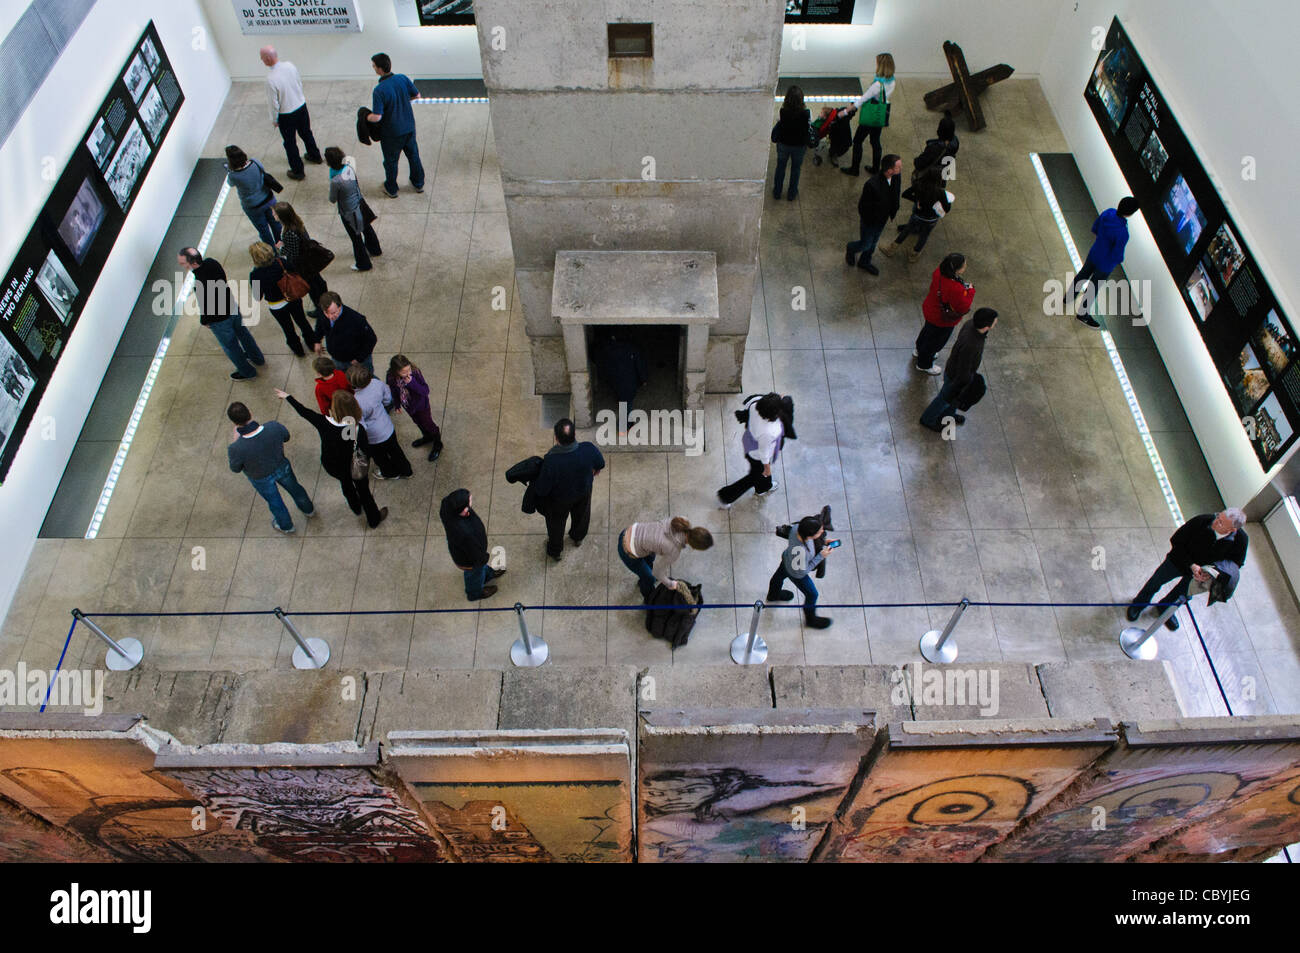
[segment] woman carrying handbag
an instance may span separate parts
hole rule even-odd
[[[872,164],[866,171],[872,175],[878,173],[882,156],[881,130],[889,124],[890,101],[893,97],[895,85],[895,66],[892,54],[882,53],[877,56],[875,76],[865,92],[852,105],[857,110],[858,126],[854,137],[851,164],[839,171],[847,175],[858,177],[862,158],[864,140],[870,138],[872,149]]]
[[[968,266],[965,256],[957,252],[946,256],[933,273],[929,291],[922,305],[924,321],[913,351],[916,369],[935,375],[942,373],[942,368],[935,363],[935,357],[948,341],[955,327],[970,310],[976,290],[962,276]]]
[[[340,390],[333,394],[330,414],[323,415],[307,408],[286,392],[276,388],[276,396],[287,401],[294,410],[317,430],[321,443],[321,464],[327,474],[337,480],[350,509],[358,515],[365,514],[369,528],[376,528],[388,516],[388,507],[379,508],[370,492],[366,436],[361,423],[361,410],[351,392]]]
[[[331,146],[324,151],[325,160],[329,168],[330,182],[329,201],[338,207],[340,218],[345,230],[352,242],[355,262],[351,268],[355,271],[366,271],[372,269],[371,256],[379,257],[382,253],[378,238],[371,224],[377,217],[362,197],[352,157],[344,155],[341,149]]]
[[[254,299],[264,301],[273,317],[284,333],[286,343],[294,354],[301,357],[314,348],[316,337],[312,326],[305,316],[301,298],[307,294],[307,284],[301,277],[288,270],[284,261],[276,255],[273,247],[261,241],[249,246],[249,253],[254,265],[249,275],[250,285]]]
[[[230,145],[225,148],[228,185],[236,189],[243,211],[256,229],[263,242],[274,245],[281,241],[281,222],[275,218],[273,211],[276,205],[274,193],[282,190],[283,186],[255,160],[250,159],[239,146]]]
[[[283,225],[282,246],[283,256],[290,270],[302,277],[307,283],[309,296],[313,304],[310,316],[318,319],[323,316],[319,304],[320,296],[330,289],[320,273],[334,257],[332,253],[310,237],[301,218],[289,203],[281,203],[275,206],[275,214]]]

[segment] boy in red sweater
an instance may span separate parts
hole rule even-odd
[[[315,394],[321,413],[328,416],[330,413],[333,394],[339,390],[353,391],[344,372],[338,369],[330,358],[322,355],[317,357],[313,362],[313,367],[318,376],[315,382]]]

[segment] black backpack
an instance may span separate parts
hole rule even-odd
[[[675,648],[686,645],[699,611],[698,605],[702,600],[702,585],[687,583],[688,588],[695,600],[695,605],[687,606],[687,600],[675,589],[659,583],[647,600],[646,629],[655,637],[665,639]]]

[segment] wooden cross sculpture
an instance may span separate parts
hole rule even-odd
[[[1006,64],[1000,64],[973,74],[969,73],[963,52],[958,45],[950,41],[944,41],[943,48],[954,82],[925,94],[924,99],[925,106],[931,110],[959,110],[964,107],[969,114],[971,131],[977,131],[985,127],[986,123],[977,97],[991,85],[1012,75],[1014,69]]]

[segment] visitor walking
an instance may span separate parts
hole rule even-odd
[[[864,92],[852,105],[857,114],[858,125],[854,138],[850,165],[839,170],[846,175],[858,176],[862,158],[864,141],[870,138],[872,149],[872,165],[866,170],[870,174],[876,174],[881,167],[881,132],[889,123],[889,102],[893,98],[895,86],[895,65],[891,53],[882,53],[877,56],[875,74],[872,82]]]
[[[922,304],[924,321],[913,350],[916,369],[936,376],[942,371],[934,362],[935,357],[951,337],[952,330],[970,310],[976,290],[962,277],[967,267],[966,257],[958,252],[946,256],[933,273],[929,290]]]

